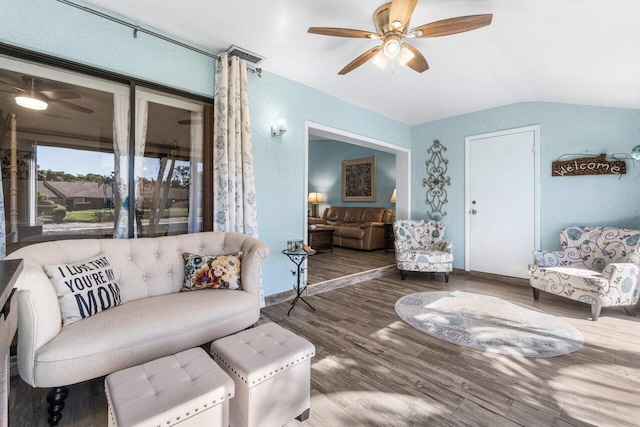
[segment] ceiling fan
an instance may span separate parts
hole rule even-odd
[[[0,87],[0,92],[17,93],[15,99],[17,104],[30,109],[39,110],[45,110],[50,104],[87,114],[93,114],[93,110],[65,101],[67,99],[78,99],[82,97],[74,91],[66,90],[48,90],[42,87],[43,81],[35,77],[24,75],[22,79],[24,83],[21,87],[15,84],[0,80],[0,84],[12,88],[9,90]]]
[[[419,26],[409,30],[409,22],[418,0],[394,0],[377,8],[373,15],[376,32],[341,28],[317,27],[310,27],[307,32],[315,34],[344,37],[379,39],[383,41],[382,45],[374,47],[355,59],[342,69],[338,74],[343,75],[348,73],[373,58],[373,62],[381,68],[385,68],[388,61],[397,57],[401,66],[407,65],[412,69],[420,73],[426,71],[429,67],[425,58],[414,46],[402,41],[406,38],[424,38],[445,36],[464,32],[490,25],[492,21],[492,14],[462,16],[443,20]]]

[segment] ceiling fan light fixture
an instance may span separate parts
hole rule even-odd
[[[389,61],[381,49],[373,58],[372,61],[375,65],[384,70],[385,69],[388,62]]]
[[[407,44],[403,44],[401,48],[400,53],[398,57],[398,59],[400,66],[406,66],[408,62],[412,60],[415,56],[414,52],[405,45]]]
[[[391,23],[391,27],[396,30],[397,30],[402,27],[402,22],[398,20],[395,21]]]
[[[398,56],[400,52],[400,43],[396,37],[389,37],[384,43],[382,50],[387,59],[392,59]]]
[[[16,103],[21,106],[27,108],[35,110],[46,110],[48,106],[48,103],[44,101],[33,96],[25,95],[19,95],[15,97]]]

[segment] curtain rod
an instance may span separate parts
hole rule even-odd
[[[133,29],[133,37],[137,39],[137,33],[141,32],[164,41],[165,41],[214,59],[221,59],[221,56],[198,48],[187,44],[153,31],[144,28],[113,16],[79,4],[68,0],[56,0],[59,2],[64,4],[81,10],[127,27]],[[262,68],[254,68],[247,66],[247,71],[254,73],[261,77]]]

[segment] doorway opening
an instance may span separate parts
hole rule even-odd
[[[305,242],[309,242],[309,227],[314,228],[319,219],[321,224],[325,208],[333,206],[352,207],[374,206],[378,208],[391,209],[396,218],[404,219],[410,217],[410,149],[379,140],[310,122],[306,122],[304,147],[305,157],[304,188],[304,205],[313,208],[314,218],[309,218],[310,211],[305,212],[304,230]],[[394,255],[392,251],[385,251],[384,247],[370,251],[357,250],[335,246],[332,251],[322,251],[309,259],[307,275],[307,280],[311,286],[330,283],[334,285],[342,279],[341,283],[347,284],[359,282],[358,276],[363,273],[367,273],[384,268],[390,269],[394,264]],[[382,188],[378,188],[376,201],[367,204],[345,201],[341,198],[342,172],[342,161],[355,160],[351,157],[358,157],[358,153],[376,157],[377,164],[390,172],[384,172],[394,176],[386,177],[378,170]],[[319,209],[308,203],[308,197],[312,191],[317,198],[322,193]],[[325,162],[329,170],[318,179],[317,162]],[[349,154],[330,155],[330,150],[338,149],[345,146]],[[395,188],[395,204],[390,201]]]

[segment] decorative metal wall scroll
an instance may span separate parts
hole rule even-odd
[[[581,175],[626,174],[626,165],[624,161],[618,160],[611,161],[604,159],[608,156],[605,154],[602,154],[593,156],[577,158],[569,161],[561,161],[559,160],[552,162],[552,176],[568,176]]]
[[[445,186],[451,184],[450,177],[446,176],[449,161],[445,159],[441,153],[448,149],[440,144],[439,140],[434,140],[433,145],[426,151],[432,156],[426,160],[426,168],[428,177],[423,179],[423,186],[428,188],[426,195],[426,202],[432,211],[427,213],[431,219],[439,220],[447,214],[443,209],[444,205],[448,202]]]

